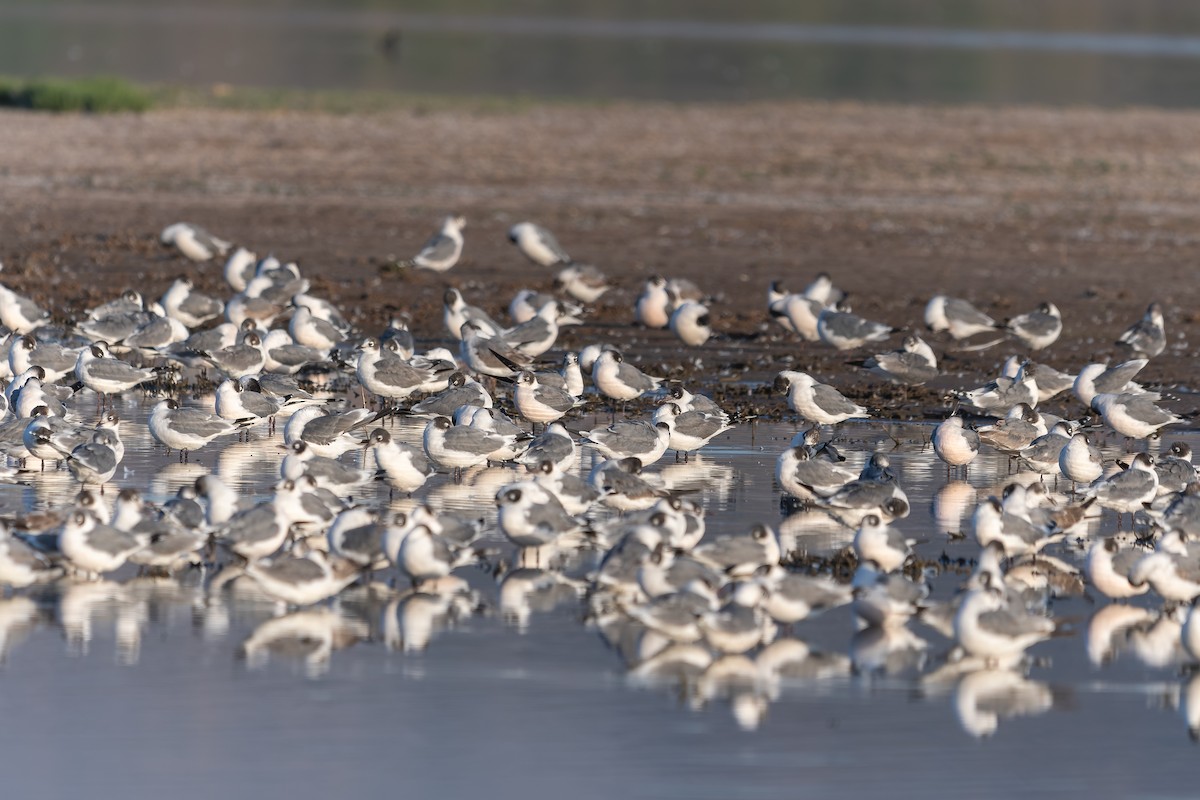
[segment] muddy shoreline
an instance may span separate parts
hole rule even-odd
[[[1036,358],[1061,369],[1127,356],[1112,341],[1155,298],[1165,304],[1170,346],[1143,374],[1147,384],[1173,389],[1195,384],[1200,288],[1194,269],[1200,246],[1200,112],[953,108],[949,109],[806,103],[754,105],[543,107],[498,112],[468,108],[337,116],[316,113],[177,110],[100,117],[2,112],[6,144],[0,151],[0,250],[4,282],[67,315],[131,286],[156,296],[179,274],[193,274],[202,288],[226,293],[217,263],[195,267],[157,245],[162,226],[185,218],[254,250],[297,260],[320,293],[341,304],[364,332],[377,331],[395,313],[408,310],[423,341],[444,340],[439,301],[447,284],[499,316],[518,288],[550,289],[553,271],[532,266],[505,240],[507,226],[528,218],[552,228],[573,256],[601,267],[616,284],[586,321],[559,339],[568,348],[599,339],[625,347],[644,368],[703,384],[749,413],[778,414],[783,402],[762,386],[784,367],[804,368],[894,417],[941,416],[951,389],[976,385],[1017,348],[1007,343],[981,352],[957,352],[933,338],[947,375],[908,396],[848,363],[869,353],[846,354],[798,341],[768,320],[764,291],[772,279],[798,289],[823,269],[851,294],[856,312],[901,328],[919,328],[924,301],[937,291],[967,297],[998,318],[1020,314],[1046,298],[1062,308],[1064,336]],[[714,297],[714,323],[723,334],[701,348],[681,348],[669,334],[632,327],[632,304],[642,280],[653,273],[691,278]],[[464,260],[446,275],[388,273],[387,263],[415,252],[442,215],[452,210],[469,218]],[[1177,391],[1176,410],[1194,411],[1194,398]],[[1057,408],[1079,415],[1073,401]]]

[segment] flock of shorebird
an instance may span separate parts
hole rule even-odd
[[[258,256],[184,222],[165,228],[160,240],[196,262],[224,256],[229,298],[212,298],[181,277],[155,303],[131,290],[58,326],[33,302],[0,285],[0,322],[7,330],[0,446],[10,459],[5,481],[38,480],[30,461],[63,462],[83,489],[70,507],[12,520],[0,541],[0,584],[17,589],[60,578],[85,580],[132,565],[156,571],[222,567],[214,583],[245,575],[282,604],[308,607],[389,568],[415,593],[452,597],[469,589],[454,570],[482,562],[521,571],[523,592],[567,591],[585,598],[597,627],[614,644],[638,631],[637,664],[669,669],[681,663],[761,652],[786,639],[780,633],[819,611],[850,604],[861,624],[890,635],[919,618],[956,642],[957,664],[1012,669],[1032,646],[1061,632],[1049,609],[1056,574],[1076,569],[1039,551],[1072,535],[1105,508],[1138,520],[1141,536],[1096,540],[1083,568],[1093,589],[1117,601],[1154,591],[1166,602],[1163,614],[1185,614],[1181,644],[1200,659],[1200,624],[1187,605],[1200,594],[1200,488],[1186,443],[1157,458],[1144,451],[1107,464],[1088,436],[1099,424],[1052,416],[1036,406],[1068,389],[1113,432],[1140,441],[1181,420],[1133,378],[1169,344],[1159,303],[1118,338],[1134,358],[1116,366],[1090,363],[1071,376],[1030,360],[1010,359],[995,380],[957,394],[962,407],[934,428],[931,446],[949,468],[966,469],[985,446],[1010,456],[1036,476],[978,504],[971,519],[980,550],[973,573],[956,596],[934,603],[909,540],[890,524],[911,509],[886,453],[871,454],[862,472],[850,471],[825,427],[871,416],[871,410],[805,372],[785,369],[766,390],[784,393],[789,407],[809,425],[778,458],[775,478],[787,497],[852,529],[856,569],[850,583],[798,566],[770,525],[751,525],[740,535],[707,537],[702,497],[674,491],[648,469],[668,452],[695,453],[738,423],[710,398],[637,369],[617,348],[600,342],[540,362],[610,287],[600,270],[572,260],[551,233],[529,222],[512,226],[508,238],[532,262],[556,270],[555,295],[522,290],[507,307],[512,323],[502,324],[451,287],[443,292],[444,341],[420,353],[403,317],[373,336],[354,330],[338,307],[313,293],[296,264]],[[132,391],[162,393],[146,420],[152,439],[184,458],[215,440],[283,427],[279,480],[270,496],[251,498],[209,473],[156,506],[130,488],[103,494],[125,457],[119,420],[104,399]],[[795,337],[858,351],[895,335],[893,326],[855,316],[827,274],[798,293],[772,283],[767,294],[769,316]],[[1040,352],[1059,339],[1064,322],[1052,302],[1001,323],[962,299],[938,295],[925,306],[925,327],[962,343],[995,336]],[[643,287],[632,312],[640,325],[669,329],[687,346],[700,347],[714,335],[705,295],[692,281],[654,276]],[[496,506],[495,526],[419,503],[400,513],[388,505],[395,493],[418,496],[429,481],[469,480],[479,470],[506,476],[479,502]],[[940,377],[934,349],[917,334],[907,334],[899,349],[864,357],[861,368],[900,385],[921,385]],[[464,219],[452,215],[419,253],[396,268],[445,272],[462,258]],[[659,401],[654,413],[579,432],[568,421],[596,394],[614,407],[651,396]],[[178,389],[201,368],[221,377],[209,408],[179,401]],[[557,566],[585,551],[596,555],[585,575],[568,578]],[[96,394],[97,425],[83,423],[83,390]],[[407,442],[388,419],[426,420]],[[580,473],[580,444],[598,453],[593,468]],[[1070,492],[1045,488],[1051,476],[1070,482]],[[388,498],[364,502],[380,484]]]

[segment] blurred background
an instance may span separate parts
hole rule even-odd
[[[450,0],[282,0],[182,2],[155,0],[0,2],[0,75],[19,77],[114,75],[142,82],[221,90],[225,87],[398,91],[403,93],[703,101],[803,98],[878,100],[897,102],[1194,106],[1200,98],[1200,3],[1179,0],[815,0]]]

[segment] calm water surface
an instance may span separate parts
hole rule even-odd
[[[493,94],[604,99],[743,100],[762,98],[818,98],[947,103],[959,102],[1195,106],[1200,68],[1200,7],[1170,0],[1051,0],[1030,4],[1004,0],[793,3],[758,0],[738,4],[674,0],[640,3],[457,0],[451,3],[335,2],[324,0],[189,3],[136,0],[16,2],[0,1],[0,75],[81,75],[104,72],[152,82],[488,95]]]
[[[123,572],[100,584],[65,583],[12,596],[1,603],[0,746],[11,796],[247,797],[398,792],[410,796],[572,797],[776,797],[790,795],[994,796],[1076,794],[1186,796],[1194,786],[1194,748],[1187,731],[1200,715],[1200,683],[1182,671],[1177,622],[1158,620],[1108,641],[1102,629],[1117,610],[1096,597],[1058,600],[1053,614],[1076,620],[1076,635],[1036,646],[1029,671],[952,674],[942,662],[950,642],[918,622],[889,637],[858,631],[848,608],[805,622],[762,652],[658,674],[603,638],[576,592],[560,591],[500,596],[509,574],[470,567],[457,571],[473,588],[471,600],[444,601],[377,586],[347,590],[330,604],[288,614],[243,579],[228,582],[192,571],[176,580],[142,578]],[[789,424],[746,424],[721,437],[688,465],[665,460],[649,470],[677,487],[695,487],[706,507],[710,535],[742,532],[750,520],[768,520],[782,531],[786,547],[828,554],[848,544],[851,533],[812,513],[782,518],[772,466],[796,429]],[[981,455],[966,481],[950,480],[926,444],[929,426],[860,424],[839,428],[837,442],[856,465],[875,449],[889,452],[914,512],[898,524],[918,540],[922,558],[970,558],[978,547],[950,539],[975,502],[1013,477],[1005,457]],[[120,409],[129,455],[118,485],[138,487],[157,501],[211,469],[247,496],[263,495],[276,476],[279,437],[211,445],[185,465],[153,448],[141,423],[144,405],[128,399]],[[461,486],[438,475],[418,496],[436,506],[490,514],[490,497],[514,472],[496,468],[469,475]],[[48,469],[23,486],[0,487],[5,512],[62,506],[75,491],[67,473]],[[963,578],[930,570],[935,599],[949,597]],[[1051,553],[1076,564],[1082,551],[1072,542]],[[359,500],[388,503],[386,488],[370,486]],[[1093,536],[1116,529],[1108,513],[1088,531]],[[586,554],[564,566],[564,573],[586,569]],[[416,442],[420,427],[408,425],[398,435]]]

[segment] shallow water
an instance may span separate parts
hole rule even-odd
[[[997,0],[957,3],[920,0],[875,4],[682,3],[612,4],[464,0],[451,4],[342,4],[319,0],[289,0],[277,3],[152,3],[133,1],[0,3],[0,75],[82,75],[104,72],[152,82],[336,89],[386,89],[406,92],[680,100],[742,100],[760,98],[845,98],[899,102],[966,102],[1194,106],[1200,57],[1200,13],[1187,4],[1161,0],[1138,2],[1055,0],[1030,6]]]
[[[187,573],[176,580],[138,578],[128,571],[94,584],[65,583],[19,593],[1,602],[0,743],[13,796],[69,796],[104,787],[103,796],[239,797],[400,792],[415,796],[590,797],[704,797],[860,794],[1009,796],[1013,794],[1186,795],[1194,784],[1187,716],[1200,715],[1200,680],[1182,676],[1177,623],[1159,621],[1117,638],[1110,663],[1099,664],[1101,625],[1121,608],[1079,597],[1054,602],[1055,617],[1076,619],[1074,636],[1036,645],[1028,673],[948,674],[941,661],[951,643],[918,622],[889,637],[857,630],[848,607],[811,619],[752,657],[701,658],[688,669],[654,674],[652,662],[634,664],[629,647],[606,644],[575,591],[500,594],[505,582],[529,575],[508,568],[458,570],[475,592],[470,602],[392,591],[382,584],[348,590],[328,605],[286,614],[247,581]],[[797,429],[787,424],[741,424],[685,465],[665,459],[649,470],[679,487],[694,486],[706,506],[709,535],[742,532],[752,519],[778,525],[789,548],[826,555],[848,544],[851,533],[812,513],[782,518],[773,462]],[[927,444],[927,425],[852,424],[839,427],[836,442],[857,466],[872,450],[888,451],[914,511],[898,525],[920,540],[918,555],[936,562],[928,571],[935,598],[946,599],[963,578],[954,561],[977,552],[973,540],[953,541],[959,514],[1012,478],[1006,457],[982,454],[965,481],[951,481]],[[126,399],[120,408],[129,457],[116,485],[137,487],[157,501],[211,468],[246,496],[262,496],[276,476],[279,438],[256,432],[250,443],[216,442],[181,465],[146,439],[143,402]],[[435,506],[492,514],[491,496],[514,472],[496,468],[469,474],[459,486],[438,475],[417,495]],[[0,486],[5,512],[60,507],[75,491],[65,470],[32,473],[29,486]],[[1116,530],[1116,519],[1107,513],[1088,530],[1092,537]],[[387,488],[373,484],[357,501],[387,503]],[[1082,551],[1073,541],[1048,552],[1077,563]],[[395,432],[415,442],[421,428],[410,423]],[[582,572],[583,556],[563,569]]]

